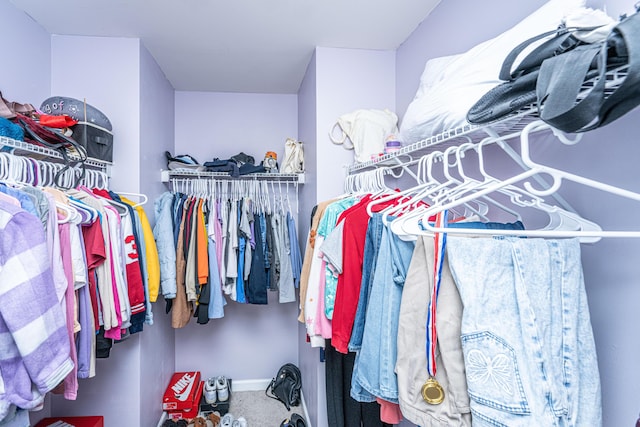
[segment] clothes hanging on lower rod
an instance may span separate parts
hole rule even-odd
[[[172,312],[172,327],[179,328],[186,326],[192,317],[196,317],[199,324],[206,324],[208,320],[223,317],[227,299],[240,303],[268,304],[268,290],[278,293],[278,301],[282,303],[295,302],[295,288],[299,285],[302,261],[294,218],[283,200],[274,199],[271,203],[261,199],[259,195],[266,192],[237,191],[243,188],[219,188],[211,187],[203,192],[194,191],[191,195],[179,192],[166,192],[156,200],[156,226],[153,230],[161,260],[161,285],[163,295],[167,301],[167,310]]]
[[[7,389],[0,399],[0,420],[4,419],[10,406],[31,410],[39,405],[46,394],[60,383],[60,390],[66,399],[75,400],[78,392],[78,379],[96,376],[96,358],[108,357],[113,340],[123,340],[131,334],[142,331],[143,324],[152,322],[149,302],[157,295],[159,266],[153,261],[154,241],[148,241],[150,226],[139,210],[122,203],[120,213],[110,203],[120,200],[115,193],[81,187],[63,192],[56,188],[0,183],[0,214],[3,231],[0,235],[0,257],[3,261],[0,271],[0,297],[10,298],[0,305],[2,329],[10,340],[16,348],[10,363],[15,365],[13,376],[3,381]],[[138,252],[138,248],[145,248],[144,253]]]
[[[471,407],[477,420],[497,420],[506,425],[539,425],[540,419],[590,426],[593,419],[598,424],[601,408],[595,351],[582,279],[578,241],[510,238],[499,239],[459,237],[447,248],[437,308],[438,357],[436,379],[444,390],[444,401],[437,405],[426,403],[419,389],[428,379],[426,348],[427,319],[434,264],[434,237],[422,236],[410,240],[402,239],[392,231],[393,216],[384,221],[380,213],[366,214],[371,196],[357,196],[321,203],[314,209],[301,280],[301,317],[305,322],[311,346],[322,346],[322,339],[340,354],[355,354],[353,372],[349,377],[351,398],[361,402],[379,402],[383,421],[396,424],[404,417],[419,425],[431,425],[433,419],[446,420],[450,426],[471,426]],[[448,227],[477,227],[523,230],[522,223],[477,223],[459,222]],[[512,390],[527,389],[527,398],[518,411],[499,409],[514,406]],[[517,296],[520,310],[513,312],[506,323],[501,314]],[[516,331],[524,331],[532,342],[506,335],[500,326]],[[533,360],[529,350],[536,342],[541,343],[540,360]],[[484,243],[487,247],[465,251],[461,242]],[[531,377],[540,363],[550,370],[541,377]],[[573,367],[575,357],[586,358],[584,369]],[[544,404],[545,389],[554,397],[552,406]],[[496,253],[490,248],[509,244],[512,249]],[[568,374],[577,380],[572,385],[562,384]],[[512,272],[496,270],[513,262]],[[336,385],[327,381],[327,399]],[[508,277],[518,277],[514,284],[501,283]],[[469,328],[460,328],[470,315]],[[503,363],[503,354],[516,356]],[[329,291],[337,277],[335,294]],[[563,366],[562,360],[570,360],[570,366]],[[589,416],[584,418],[577,414],[583,411]],[[563,342],[571,344],[571,349],[563,347]],[[491,346],[494,341],[505,345]],[[566,301],[562,310],[559,301]],[[380,202],[376,209],[385,208]]]

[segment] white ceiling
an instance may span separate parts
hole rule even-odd
[[[406,39],[441,0],[430,0],[195,0],[10,0],[14,5],[28,14],[51,34],[126,37],[140,38],[176,90],[260,93],[297,93],[315,46],[388,50],[394,50]]]

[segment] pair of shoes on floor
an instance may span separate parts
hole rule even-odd
[[[306,427],[307,425],[303,417],[296,413],[293,413],[290,418],[283,420],[281,424],[280,423],[280,427]]]
[[[233,415],[229,413],[227,413],[221,418],[219,427],[248,427],[247,421],[244,417],[240,417],[236,419],[234,419]]]
[[[204,389],[204,393],[205,401],[209,404],[214,404],[218,402],[224,402],[228,401],[230,396],[229,383],[226,377],[222,376],[208,378],[205,384]]]

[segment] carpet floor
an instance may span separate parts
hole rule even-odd
[[[302,406],[292,407],[289,412],[284,405],[278,401],[266,396],[264,391],[232,391],[229,406],[229,413],[233,415],[234,419],[242,417],[247,421],[247,427],[279,427],[283,421],[291,416],[294,412],[304,417]],[[211,422],[207,421],[209,427],[211,427]]]

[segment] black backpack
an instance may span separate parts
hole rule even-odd
[[[288,411],[293,406],[299,406],[301,402],[300,396],[302,383],[300,370],[297,366],[291,363],[288,363],[280,367],[276,376],[270,383],[265,392],[267,396],[282,402]]]

